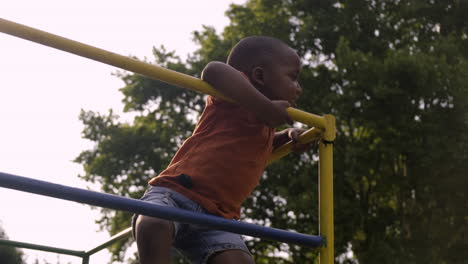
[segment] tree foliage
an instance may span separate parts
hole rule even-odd
[[[0,263],[17,264],[23,264],[23,252],[15,247],[0,245]],[[0,226],[0,239],[8,239],[8,237],[4,229]]]
[[[335,196],[335,249],[341,263],[468,263],[468,208],[466,191],[468,182],[465,172],[468,168],[468,43],[466,14],[468,7],[465,1],[366,1],[250,0],[242,5],[233,5],[225,12],[231,23],[220,33],[207,26],[193,34],[193,40],[199,47],[185,62],[163,48],[154,49],[155,64],[198,77],[206,63],[213,60],[225,61],[231,47],[241,38],[251,35],[269,35],[282,39],[298,51],[305,64],[300,81],[305,90],[298,108],[317,114],[333,113],[337,118],[337,139],[335,143],[334,174]],[[88,181],[102,183],[102,191],[137,198],[142,195],[148,179],[164,169],[183,140],[189,135],[204,104],[202,95],[130,73],[118,73],[126,85],[121,90],[124,95],[124,110],[136,115],[132,123],[122,123],[111,111],[105,115],[83,110],[80,117],[85,125],[83,137],[96,142],[95,148],[83,151],[75,160],[84,166],[86,174],[79,176]],[[290,156],[268,168],[262,178],[262,182],[245,204],[242,215],[251,222],[313,234],[317,234],[318,218],[317,163],[314,154]],[[303,263],[316,261],[317,252],[306,248],[250,238],[248,244],[258,263]],[[130,214],[102,209],[101,225],[114,234],[130,224]],[[114,247],[115,258],[121,257],[125,243]]]

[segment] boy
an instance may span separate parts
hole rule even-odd
[[[302,91],[297,79],[301,69],[300,59],[294,50],[281,41],[270,37],[249,37],[242,40],[232,49],[226,64],[219,62],[210,62],[203,71],[202,79],[224,94],[239,103],[235,104],[209,96],[203,113],[191,137],[186,140],[175,155],[167,168],[149,182],[151,186],[141,199],[164,206],[171,206],[203,213],[212,214],[232,219],[239,219],[241,203],[246,199],[257,185],[271,153],[275,148],[290,140],[295,141],[303,130],[291,128],[275,133],[274,127],[292,122],[286,111],[289,106],[295,103]],[[134,229],[141,264],[170,263],[170,249],[173,245],[194,263],[255,263],[240,235],[227,232],[209,229],[195,225],[179,223],[140,215],[135,217]],[[297,144],[296,151],[302,151],[312,146]]]

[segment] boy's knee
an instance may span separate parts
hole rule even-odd
[[[135,235],[137,239],[143,235],[144,236],[146,234],[150,236],[160,235],[165,236],[170,236],[172,237],[174,229],[173,222],[166,220],[158,218],[141,215],[139,215],[136,220],[135,229]]]

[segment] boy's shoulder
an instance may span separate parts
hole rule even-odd
[[[207,106],[214,105],[224,107],[222,106],[229,107],[237,107],[237,104],[227,101],[223,99],[214,97],[215,96],[208,95],[205,101],[206,105]]]

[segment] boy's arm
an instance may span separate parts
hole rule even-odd
[[[273,141],[273,151],[286,143],[291,140],[288,135],[288,129],[286,129],[275,133]]]
[[[209,62],[202,73],[202,80],[207,82],[226,96],[232,99],[243,107],[254,113],[257,117],[271,127],[275,127],[287,123],[291,124],[293,122],[285,110],[290,106],[287,101],[277,100],[270,100],[254,87],[247,78],[243,76],[241,72],[230,66],[221,62]]]

